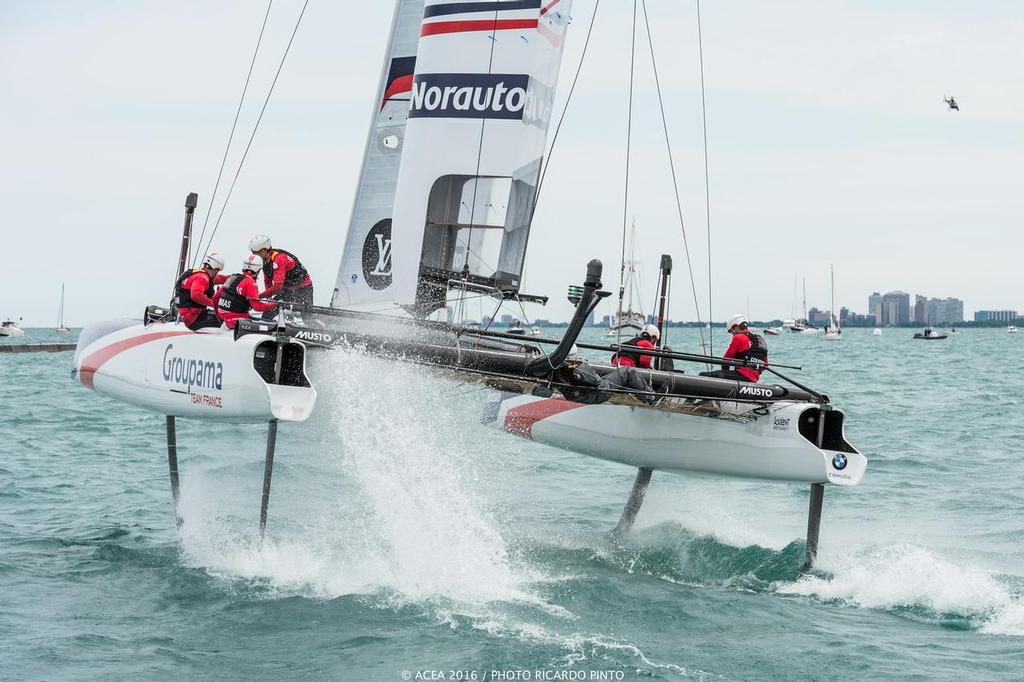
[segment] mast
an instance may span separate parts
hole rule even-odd
[[[62,281],[61,296],[59,311],[59,321],[58,328],[63,328],[64,326],[63,318],[64,304],[65,285]]]
[[[810,321],[808,317],[806,301],[806,278],[804,277],[802,282],[803,286],[803,302],[802,300],[803,308],[803,317],[806,324],[810,325]]]

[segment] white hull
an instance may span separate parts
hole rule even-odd
[[[180,323],[156,323],[145,326],[140,322],[124,321],[100,323],[83,328],[74,360],[75,375],[83,385],[109,397],[165,415],[233,422],[303,421],[309,417],[316,402],[316,392],[305,378],[305,363],[302,357],[302,377],[291,381],[305,380],[306,386],[272,384],[262,377],[257,365],[273,380],[272,368],[276,357],[276,345],[272,336],[260,334],[247,335],[235,340],[228,330],[193,332]],[[296,346],[304,351],[302,344],[291,342]]]
[[[553,446],[634,467],[768,480],[834,484],[847,486],[858,485],[866,471],[867,459],[841,439],[843,450],[819,449],[799,432],[800,416],[809,410],[814,416],[818,407],[809,403],[780,402],[768,405],[769,414],[759,416],[751,412],[755,405],[725,402],[725,407],[736,406],[734,415],[709,416],[620,404],[583,405],[562,399],[495,393],[497,425],[507,431]]]
[[[24,336],[24,331],[17,327],[2,327],[0,330],[0,336],[17,337]]]
[[[837,332],[825,332],[822,337],[825,340],[841,340],[841,335]]]

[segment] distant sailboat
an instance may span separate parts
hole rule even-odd
[[[642,304],[639,297],[639,278],[636,269],[637,262],[635,258],[635,240],[636,228],[635,221],[631,224],[629,253],[627,258],[621,265],[626,274],[625,283],[625,295],[628,306],[624,309],[617,309],[610,319],[609,326],[605,333],[605,337],[616,337],[621,336],[630,337],[640,333],[646,322]],[[637,310],[634,310],[634,294],[636,294]]]
[[[61,298],[59,310],[59,321],[55,332],[65,334],[70,332],[70,328],[64,325],[64,302],[65,286],[62,282],[61,294]]]
[[[838,319],[835,314],[834,283],[834,266],[831,266],[831,297],[830,320],[829,325],[822,338],[828,340],[840,340],[842,337]]]
[[[881,328],[874,328],[872,334],[875,336],[881,336],[882,332]]]

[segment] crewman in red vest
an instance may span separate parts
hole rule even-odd
[[[284,250],[272,248],[270,237],[262,234],[252,238],[249,243],[250,251],[262,258],[264,265],[264,291],[260,292],[259,298],[267,298],[274,297],[278,302],[313,305],[313,286],[308,272],[296,256]]]
[[[261,257],[255,254],[251,254],[242,261],[242,273],[230,275],[219,289],[214,297],[217,303],[216,313],[219,318],[224,321],[229,329],[234,329],[238,319],[249,319],[251,310],[266,312],[276,308],[277,304],[273,302],[261,301],[258,296],[258,288],[256,277],[263,266],[263,261]]]
[[[722,358],[757,362],[766,364],[768,359],[768,350],[765,338],[749,330],[746,318],[741,314],[736,314],[727,322],[727,330],[732,336],[731,343]],[[704,372],[699,375],[754,383],[758,382],[761,375],[761,370],[745,367],[735,367],[723,366],[720,370]]]
[[[612,366],[635,367],[651,369],[652,356],[634,350],[621,350],[611,357]],[[653,324],[646,324],[640,334],[627,341],[622,345],[634,346],[647,349],[655,350],[657,342],[660,338],[660,332],[657,326]]]
[[[185,325],[193,331],[204,328],[221,326],[221,321],[214,313],[215,303],[212,297],[215,285],[223,283],[228,278],[224,275],[220,274],[224,266],[224,260],[219,254],[211,252],[204,258],[201,268],[186,271],[176,280],[174,300],[179,314]]]

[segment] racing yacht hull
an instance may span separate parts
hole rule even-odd
[[[193,332],[179,322],[144,324],[140,321],[122,320],[91,324],[82,331],[75,355],[73,373],[83,386],[120,401],[170,416],[233,422],[304,421],[310,416],[316,401],[316,392],[305,375],[305,347],[294,339],[284,343],[281,354],[283,371],[276,378],[277,342],[270,334],[249,334],[236,339],[230,331],[221,329]]]
[[[847,486],[857,485],[864,476],[868,460],[843,438],[842,412],[835,410],[822,411],[817,404],[783,401],[770,404],[748,404],[715,401],[709,405],[680,406],[680,410],[611,403],[587,405],[555,397],[494,393],[490,415],[495,424],[506,431],[548,445],[639,468],[780,481],[817,483]],[[818,418],[826,415],[820,449],[815,443],[818,439]]]

